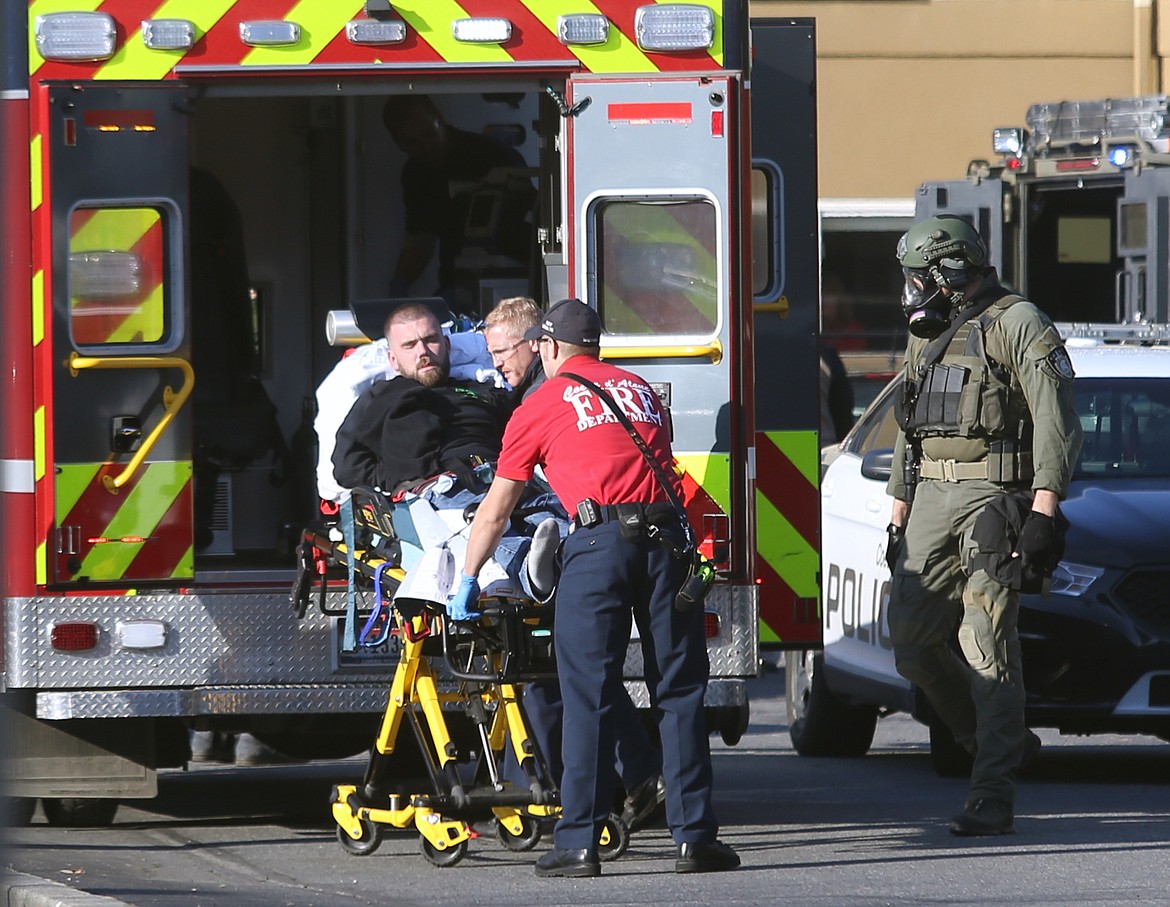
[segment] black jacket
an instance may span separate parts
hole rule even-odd
[[[377,383],[358,398],[339,429],[332,459],[336,480],[345,487],[375,486],[390,492],[446,471],[464,473],[471,457],[493,460],[498,457],[504,426],[512,408],[511,394],[474,381],[450,381],[436,388],[427,388],[412,379],[398,377]]]

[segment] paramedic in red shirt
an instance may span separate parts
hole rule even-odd
[[[673,604],[689,566],[677,553],[687,544],[678,516],[635,442],[598,397],[566,373],[577,373],[609,391],[667,472],[674,477],[668,430],[661,402],[640,377],[599,360],[601,324],[596,312],[577,299],[560,300],[525,337],[538,340],[547,379],[513,415],[507,426],[495,478],[474,519],[461,584],[447,605],[454,620],[472,614],[479,594],[476,575],[494,549],[537,463],[571,515],[582,501],[593,501],[599,518],[585,522],[580,514],[564,543],[556,611],[556,657],[564,706],[562,816],[556,827],[554,848],[536,862],[537,876],[599,876],[597,843],[613,799],[614,704],[620,685],[633,620],[639,626],[651,703],[659,710],[668,823],[677,846],[676,872],[704,872],[734,869],[741,862],[733,849],[717,840],[718,826],[711,803],[712,771],[702,702],[709,673],[701,607],[680,611]],[[637,504],[671,545],[647,537],[626,541],[613,507],[620,504]]]

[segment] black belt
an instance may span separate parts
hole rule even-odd
[[[671,502],[655,502],[653,503],[637,503],[620,505],[623,511],[628,512],[626,508],[635,507],[640,509],[646,522],[652,525],[661,527],[671,525],[678,521],[678,514]],[[619,505],[599,505],[596,509],[599,518],[587,526],[582,521],[579,515],[573,517],[574,524],[580,527],[588,528],[620,519]]]

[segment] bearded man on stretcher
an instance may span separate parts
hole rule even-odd
[[[426,548],[451,553],[447,562],[458,574],[465,545],[468,508],[480,501],[492,479],[492,466],[499,453],[505,423],[520,399],[510,391],[479,380],[451,377],[451,339],[443,333],[439,318],[430,306],[409,302],[393,310],[385,322],[386,353],[395,377],[374,383],[360,394],[337,430],[331,457],[333,478],[341,488],[374,487],[389,495],[404,493],[426,501],[435,513],[411,507],[412,521]],[[510,578],[530,597],[545,601],[553,590],[546,568],[569,521],[553,494],[536,485],[522,504],[528,525],[511,531],[496,550],[499,579]],[[444,568],[435,577],[434,601],[445,602]],[[531,571],[524,566],[531,545],[535,547],[531,563],[542,567]]]

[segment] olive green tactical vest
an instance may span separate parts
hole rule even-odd
[[[918,446],[923,456],[931,460],[952,460],[963,463],[988,462],[988,479],[1005,484],[1028,482],[1032,476],[1032,423],[1021,386],[1009,369],[988,356],[985,344],[986,331],[1013,304],[1022,298],[1009,294],[992,304],[984,313],[960,325],[941,356],[933,364],[920,361],[927,348],[921,348],[913,376],[906,381],[897,415],[909,442]]]

